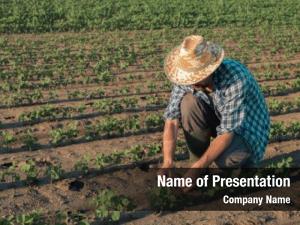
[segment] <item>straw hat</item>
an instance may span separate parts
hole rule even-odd
[[[167,76],[170,81],[176,84],[183,85],[188,85],[195,84],[207,77],[211,74],[218,68],[222,61],[224,57],[224,50],[218,45],[204,40],[203,36],[192,35],[185,38],[181,45],[175,48],[169,53],[165,59],[164,64],[164,69]]]

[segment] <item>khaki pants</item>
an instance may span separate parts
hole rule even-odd
[[[213,109],[212,109],[202,100],[189,93],[183,97],[181,104],[181,120],[185,138],[190,152],[190,157],[191,161],[196,161],[206,151],[209,146],[211,137],[216,137],[216,128],[220,123],[220,122]],[[234,137],[230,145],[215,161],[215,165],[220,168],[252,167],[253,165],[249,163],[249,158],[251,154],[244,141],[243,138],[236,134],[234,134]]]

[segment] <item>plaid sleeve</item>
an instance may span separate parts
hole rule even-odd
[[[220,124],[217,128],[217,132],[219,136],[220,135],[224,133],[235,131],[239,134],[238,130],[243,122],[245,118],[246,107],[245,102],[248,85],[247,83],[247,79],[238,79],[233,82],[232,83],[225,92],[224,94],[223,105],[221,108],[220,112],[221,118]]]
[[[182,99],[186,92],[186,90],[182,88],[178,85],[174,85],[172,90],[170,98],[169,103],[165,111],[163,116],[165,120],[170,119],[180,119],[181,115],[180,108],[180,104]]]

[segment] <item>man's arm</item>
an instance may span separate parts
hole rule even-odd
[[[163,135],[163,163],[162,168],[168,168],[173,167],[173,159],[176,146],[177,135],[179,127],[179,123],[178,119],[173,119],[175,120],[166,120],[165,123]]]
[[[216,137],[211,143],[207,150],[203,155],[197,162],[192,165],[192,168],[205,168],[207,167],[227,148],[228,148],[232,141],[234,136],[234,133],[232,132],[228,132],[230,133],[225,133]]]

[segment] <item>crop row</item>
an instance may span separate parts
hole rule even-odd
[[[35,135],[32,129],[28,128],[24,129],[16,135],[15,133],[8,130],[1,131],[0,146],[5,147],[6,151],[11,151],[14,149],[9,146],[15,146],[18,142],[18,144],[22,143],[21,149],[37,149],[43,147],[45,148],[53,146],[63,146],[72,143],[79,143],[107,138],[119,137],[157,131],[161,131],[163,127],[163,119],[161,113],[150,113],[146,115],[140,114],[134,114],[124,118],[118,118],[110,116],[105,117],[99,120],[84,121],[84,124],[77,121],[72,122],[65,125],[63,127],[59,126],[48,132],[48,141],[47,145],[38,143],[38,139]]]
[[[136,62],[134,58],[129,61],[121,61],[102,59],[98,60],[94,62],[88,61],[83,61],[79,63],[70,63],[70,62],[47,65],[42,64],[44,67],[36,66],[36,62],[32,62],[31,65],[26,68],[23,68],[18,65],[15,65],[14,68],[8,69],[2,69],[0,72],[0,79],[4,81],[13,81],[17,82],[32,81],[36,82],[51,78],[53,80],[59,80],[63,82],[65,77],[67,76],[67,79],[84,79],[87,75],[93,77],[105,72],[113,73],[118,75],[118,77],[124,73],[123,69],[130,70],[125,73],[132,73],[139,69],[128,69],[129,65],[133,65],[138,66],[133,62]],[[283,73],[289,73],[291,69],[300,69],[300,63],[283,63],[278,65],[274,64],[266,64],[259,67],[265,70],[264,72],[256,75],[259,79],[275,78]],[[162,70],[161,66],[161,62],[158,63],[153,65],[151,65],[156,67],[153,72],[156,70]],[[157,53],[152,58],[158,58]],[[140,65],[143,68],[151,66]],[[117,67],[121,70],[121,74],[118,70]],[[112,68],[113,64],[116,68]],[[288,69],[284,72],[283,69]],[[253,68],[255,74],[255,69],[257,68]]]
[[[289,93],[296,92],[298,92],[300,89],[300,78],[297,78],[297,79],[290,81],[287,83],[282,83],[278,82],[275,86],[266,85],[262,84],[260,85],[261,89],[265,96],[276,96],[285,95]]]
[[[138,82],[146,77],[149,77],[149,73],[153,75],[153,80],[159,80],[166,79],[160,67],[157,67],[161,62],[154,64],[156,68],[146,69],[135,69],[130,72],[125,72],[128,74],[120,74],[112,72],[108,69],[98,69],[98,64],[96,64],[92,70],[83,69],[74,73],[81,74],[76,77],[65,75],[68,74],[72,74],[71,72],[59,71],[56,72],[61,75],[57,77],[52,77],[52,75],[47,76],[36,81],[27,80],[23,77],[26,73],[21,73],[15,76],[14,80],[6,79],[3,80],[0,85],[0,91],[4,93],[7,92],[24,90],[33,88],[38,89],[61,88],[73,85],[97,85],[95,84],[104,85],[110,85],[117,81],[128,82]],[[299,70],[295,70],[294,72],[290,72],[286,70],[287,71],[277,72],[269,71],[257,73],[254,72],[254,76],[255,76],[260,80],[269,80],[291,78],[299,77]],[[143,67],[153,64],[144,64]],[[148,72],[142,75],[142,71]],[[299,67],[300,63],[296,65]],[[43,73],[48,73],[44,71]]]
[[[48,94],[42,92],[41,90],[37,89],[33,91],[23,91],[11,93],[8,95],[4,95],[0,96],[1,103],[0,108],[4,108],[16,106],[23,106],[37,104],[57,103],[61,102],[74,101],[88,100],[106,98],[111,97],[136,95],[167,92],[171,91],[172,85],[167,79],[163,82],[156,82],[150,81],[145,84],[131,85],[132,86],[127,85],[122,87],[112,87],[112,89],[105,91],[102,87],[92,91],[82,90],[77,90],[67,91],[67,98],[62,99],[58,93],[59,90],[52,90],[48,92]],[[290,93],[296,92],[300,90],[300,79],[298,78],[287,83],[279,83],[272,87],[270,85],[266,85],[262,84],[261,88],[265,96],[271,96],[284,95]]]
[[[62,210],[60,209],[53,212],[43,209],[35,210],[28,213],[21,213],[16,215],[14,214],[3,216],[0,219],[0,224],[3,225],[54,225],[52,224],[59,225],[78,225],[103,224],[108,224],[115,223],[121,219],[122,214],[127,213],[132,210],[136,207],[130,199],[123,195],[118,194],[112,190],[108,189],[104,189],[97,192],[94,196],[87,199],[92,207],[92,209],[83,211],[79,210]]]
[[[76,174],[71,172],[70,171],[83,173],[86,174],[94,169],[100,170],[106,167],[117,166],[117,164],[128,164],[148,159],[149,160],[157,156],[162,153],[162,143],[150,143],[152,144],[135,145],[121,151],[115,151],[109,154],[98,153],[95,157],[91,157],[88,153],[75,162],[72,169],[68,172],[64,171],[61,163],[57,163],[55,164],[51,162],[40,163],[32,159],[25,161],[18,161],[7,162],[1,166],[2,170],[0,172],[0,182],[6,182],[10,183],[22,180],[29,182],[33,182],[39,178],[48,178],[51,182],[57,180],[64,179],[70,174]],[[186,152],[186,145],[182,140],[177,141],[176,154],[182,154]]]
[[[90,168],[102,169],[105,167],[117,164],[139,161],[143,160],[148,157],[152,157],[162,152],[162,147],[161,143],[150,143],[152,144],[137,145],[133,146],[126,150],[115,152],[108,154],[99,153],[96,157],[91,157],[87,154],[74,164],[74,171],[79,171],[86,174],[92,169]],[[12,162],[6,163],[3,170],[1,170],[0,182],[12,182],[19,181],[21,177],[25,176],[25,180],[32,182],[42,175],[49,178],[52,181],[58,180],[64,178],[63,174],[64,172],[61,164],[54,165],[50,162],[47,162],[47,168],[45,169],[38,168],[37,163],[32,159],[28,160],[28,161],[21,163]],[[280,122],[272,122],[269,137],[270,142],[281,140],[295,139],[300,137],[300,122],[298,121],[288,123]],[[97,124],[89,125],[87,129],[89,134],[85,138],[92,139],[101,132],[110,134],[120,128],[120,125],[115,124],[116,120],[110,118],[106,121],[106,124]],[[51,141],[58,141],[55,143],[60,143],[68,138],[74,138],[78,132],[75,127],[70,126],[66,128],[61,128],[51,131],[57,139]],[[146,119],[146,123],[162,128],[160,119],[155,115],[150,115],[149,119]],[[184,153],[187,149],[183,141],[178,141],[176,151],[178,153]],[[63,135],[62,138],[58,138],[59,134]],[[117,133],[123,133],[122,131],[118,130]]]
[[[168,97],[155,95],[139,96],[129,97],[125,97],[121,99],[105,99],[97,100],[93,102],[89,103],[89,108],[85,105],[61,107],[57,107],[52,105],[48,105],[42,106],[37,109],[33,111],[21,113],[19,117],[18,116],[18,121],[24,123],[32,124],[39,121],[50,121],[62,119],[74,119],[78,117],[81,118],[87,118],[89,114],[92,115],[110,115],[115,113],[132,112],[145,111],[152,110],[156,110],[163,107],[167,104]]]
[[[89,73],[88,75],[83,73],[77,78],[71,76],[67,77],[62,72],[60,77],[55,79],[50,77],[48,77],[41,79],[37,82],[23,80],[19,76],[16,81],[9,80],[3,81],[0,86],[0,89],[3,93],[13,91],[17,91],[29,89],[36,89],[47,90],[51,88],[59,89],[67,87],[73,85],[81,85],[82,87],[90,85],[94,86],[97,85],[101,86],[114,85],[116,81],[121,84],[132,83],[136,83],[140,82],[144,80],[146,76],[153,76],[153,81],[158,81],[166,79],[162,71],[155,72],[155,70],[147,74],[137,73],[119,74],[121,75],[114,74],[108,70],[100,72],[96,72],[93,74]],[[283,76],[294,77],[296,75],[291,74]]]
[[[168,80],[163,82],[149,82],[132,86],[127,85],[122,87],[116,88],[111,89],[106,91],[102,88],[98,88],[91,91],[85,90],[68,90],[64,93],[60,93],[54,90],[47,93],[44,93],[40,90],[16,92],[8,95],[4,95],[0,96],[1,101],[2,103],[1,108],[5,108],[13,106],[22,106],[34,104],[39,104],[56,103],[70,101],[77,101],[86,100],[99,99],[113,97],[124,97],[134,95],[148,94],[155,93],[159,90],[159,92],[166,92],[171,90],[171,84]],[[61,94],[66,95],[65,99],[60,98]]]
[[[77,50],[72,50],[69,48],[51,48],[47,53],[47,50],[43,49],[43,55],[39,52],[35,52],[30,48],[26,49],[26,52],[20,52],[15,49],[11,49],[11,55],[7,51],[5,55],[0,55],[0,65],[1,69],[16,70],[17,68],[25,70],[25,69],[38,70],[46,69],[50,67],[54,67],[56,65],[70,65],[85,64],[89,62],[95,63],[98,61],[104,60],[108,58],[115,64],[121,61],[129,63],[130,62],[135,62],[139,59],[148,58],[157,56],[160,60],[172,47],[180,42],[178,39],[178,43],[174,43],[174,45],[167,45],[160,43],[156,43],[153,45],[144,46],[140,49],[138,49],[134,46],[128,46],[128,44],[119,46],[109,47],[103,47],[95,46],[88,50],[83,50],[83,46],[77,46]],[[226,53],[228,57],[240,56],[244,60],[251,60],[251,57],[258,58],[256,57],[268,54],[275,55],[280,51],[283,56],[285,55],[288,57],[299,51],[298,43],[293,43],[283,44],[277,47],[268,45],[244,46],[240,48],[236,46],[228,45],[225,43],[223,47],[226,49]],[[252,52],[248,50],[252,48]]]
[[[55,121],[67,119],[84,119],[99,116],[111,115],[117,113],[150,111],[162,109],[168,105],[169,95],[147,95],[145,96],[140,96],[126,97],[122,99],[109,99],[111,98],[97,100],[92,102],[87,105],[82,104],[77,106],[59,106],[49,105],[41,106],[34,110],[21,113],[17,119],[19,122],[4,124],[5,123],[0,124],[0,128],[8,128],[14,124],[19,126],[30,125],[47,121]],[[298,97],[291,101],[272,99],[268,101],[269,114],[275,115],[300,111],[300,97]]]
[[[104,69],[96,63],[92,68],[89,69],[84,67],[77,70],[71,71],[63,67],[55,67],[49,70],[31,71],[25,71],[18,68],[18,72],[11,72],[0,71],[0,79],[3,78],[3,81],[0,86],[0,91],[6,92],[11,91],[16,91],[24,89],[44,89],[65,87],[69,85],[83,85],[94,84],[105,85],[112,84],[115,82],[137,82],[146,78],[144,77],[149,77],[149,74],[136,73],[136,71],[142,71],[142,69],[138,69],[135,71],[124,74],[117,74],[109,69]],[[263,81],[268,80],[295,78],[300,76],[300,63],[294,66],[299,69],[293,72],[286,70],[278,71],[278,67],[276,70],[270,70],[258,73],[253,73],[256,78]],[[152,68],[154,80],[159,80],[166,79],[160,66],[160,62],[153,65],[158,68]],[[28,74],[35,74],[37,80],[35,81],[28,79]],[[124,64],[121,68],[126,68],[130,64]],[[143,64],[144,67],[150,64]],[[147,72],[150,69],[144,68]]]
[[[21,83],[19,86],[26,84],[26,82],[35,80],[36,81],[42,80],[42,83],[49,83],[51,79],[55,79],[61,82],[65,83],[64,80],[68,81],[68,79],[80,78],[84,81],[85,74],[101,77],[101,74],[106,72],[113,73],[117,73],[126,71],[129,72],[133,72],[139,69],[148,69],[152,68],[157,70],[162,68],[162,63],[166,53],[162,53],[154,52],[155,53],[149,55],[149,56],[137,59],[136,53],[127,53],[128,57],[125,59],[121,59],[120,56],[109,53],[111,55],[99,58],[95,57],[91,60],[81,58],[78,62],[70,61],[58,56],[60,60],[54,63],[50,64],[41,63],[41,61],[35,62],[30,62],[25,66],[20,65],[17,59],[12,61],[13,65],[7,68],[2,68],[0,75],[0,79],[9,83],[9,81],[14,80]],[[248,56],[240,51],[229,51],[228,57],[235,58],[245,63],[250,59],[261,54],[257,52],[252,55]],[[2,60],[2,64],[10,60]],[[134,69],[129,69],[133,65]],[[281,59],[283,60],[288,59],[287,58]],[[43,58],[42,61],[46,61]],[[68,76],[66,80],[65,76]]]
[[[270,132],[270,142],[276,141],[289,140],[287,139],[299,138],[300,136],[300,122],[298,121],[291,122],[289,123],[285,123],[282,121],[278,122],[272,122]]]
[[[271,99],[267,102],[269,110],[270,115],[275,115],[287,113],[298,112],[300,111],[300,97],[297,97],[291,101],[272,99]]]
[[[72,143],[77,143],[105,138],[120,137],[126,135],[139,134],[154,131],[161,130],[163,123],[162,114],[154,113],[152,114],[148,114],[145,118],[141,115],[136,114],[129,117],[121,119],[109,116],[106,117],[100,120],[86,121],[82,125],[78,122],[72,122],[62,127],[54,128],[48,132],[49,142],[46,146],[60,146]],[[1,131],[0,140],[0,146],[8,147],[14,144],[18,141],[24,144],[23,148],[29,149],[33,149],[41,147],[33,130],[29,128],[22,131],[22,134],[17,135],[9,131]],[[16,137],[19,136],[19,141]]]
[[[96,62],[102,60],[110,62],[117,62],[122,61],[129,62],[136,61],[137,55],[147,55],[151,58],[157,55],[164,55],[159,52],[166,53],[171,47],[177,44],[181,41],[181,37],[173,41],[169,46],[165,46],[165,43],[170,43],[170,38],[178,37],[178,33],[167,38],[165,32],[157,34],[157,40],[151,41],[153,37],[153,31],[152,33],[142,37],[145,42],[142,46],[137,49],[133,43],[128,45],[128,41],[116,46],[114,41],[107,40],[103,41],[104,38],[100,35],[94,34],[99,40],[95,44],[90,40],[86,41],[81,35],[77,38],[80,44],[70,44],[71,47],[61,48],[62,43],[58,40],[57,47],[53,47],[53,45],[48,44],[52,40],[56,41],[56,38],[48,40],[47,38],[36,41],[17,39],[21,44],[19,51],[16,46],[12,46],[8,52],[9,54],[5,56],[0,56],[0,65],[8,65],[18,73],[18,70],[25,71],[27,70],[21,66],[24,64],[30,68],[34,77],[36,73],[33,69],[37,67],[37,71],[42,68],[49,71],[49,68],[59,66],[58,71],[61,67],[71,65],[85,64],[89,62]],[[299,52],[298,44],[291,41],[295,35],[290,34],[291,31],[287,32],[289,38],[284,41],[277,33],[264,31],[262,40],[267,41],[271,41],[270,36],[274,35],[275,43],[269,44],[265,47],[258,42],[256,34],[251,38],[244,34],[248,38],[244,39],[239,36],[245,32],[243,28],[243,32],[239,31],[239,35],[235,35],[232,40],[235,44],[230,43],[230,46],[226,47],[226,42],[224,45],[230,56],[234,57],[239,56],[244,57],[246,54],[248,58],[259,55],[265,50],[269,50],[275,54],[279,52],[284,55],[284,51],[291,52],[289,51]],[[35,43],[40,44],[44,42],[43,51],[37,50],[33,50]],[[7,40],[3,38],[2,51],[2,55],[5,51],[4,50],[9,44]],[[230,38],[234,32],[231,29],[226,31],[224,36]],[[206,33],[211,33],[213,40],[214,36],[218,36],[220,32],[209,32],[209,29]],[[168,40],[161,40],[162,36]],[[85,43],[80,42],[83,38]],[[181,36],[187,32],[182,32]],[[111,42],[111,44],[106,44],[106,42]],[[21,54],[28,53],[24,56]],[[248,47],[246,43],[250,43]],[[282,32],[280,30],[275,32]],[[65,39],[63,41],[65,46]],[[73,49],[75,45],[75,52]],[[107,38],[112,39],[113,37]]]
[[[117,48],[121,45],[133,45],[141,49],[150,45],[154,46],[159,43],[169,44],[173,46],[175,44],[188,34],[204,34],[209,39],[213,39],[220,43],[223,40],[225,35],[230,40],[238,40],[237,44],[241,49],[247,46],[259,46],[262,44],[278,47],[282,44],[284,45],[295,42],[295,37],[299,35],[299,26],[258,26],[254,29],[247,27],[226,27],[226,26],[221,29],[204,28],[206,27],[187,29],[171,29],[153,30],[149,31],[145,30],[120,32],[120,31],[106,33],[100,32],[70,33],[65,33],[57,35],[51,34],[35,35],[34,38],[28,38],[19,35],[15,36],[2,35],[0,39],[0,45],[1,49],[10,51],[13,49],[26,52],[29,49],[39,52],[42,49],[47,51],[47,49],[61,49],[68,48],[72,50],[76,49],[77,46],[83,46],[83,50],[94,48],[100,45],[104,47],[108,46]]]

